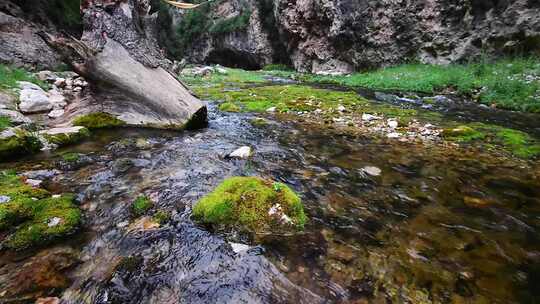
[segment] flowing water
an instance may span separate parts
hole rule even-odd
[[[57,152],[3,165],[19,171],[60,168],[61,173],[45,185],[51,192],[75,192],[85,215],[84,229],[68,240],[47,248],[25,253],[0,252],[0,303],[25,303],[39,296],[58,296],[68,303],[538,303],[540,299],[540,169],[539,163],[497,157],[477,149],[400,142],[366,136],[274,115],[267,126],[256,128],[249,123],[251,114],[222,114],[211,107],[209,127],[203,130],[179,133],[124,129],[97,132],[91,140],[67,150],[85,154],[75,164],[62,161]],[[304,232],[296,235],[264,235],[254,244],[238,235],[215,233],[193,223],[190,218],[192,204],[226,178],[235,175],[254,175],[267,177],[284,182],[300,194],[310,219]],[[156,227],[133,218],[129,206],[139,194],[146,194],[157,202],[154,208],[171,212],[172,218],[168,224]],[[223,156],[243,145],[255,147],[256,154],[249,160],[229,160]],[[232,242],[250,245],[248,250],[234,251]],[[367,166],[378,167],[382,173],[370,175]]]

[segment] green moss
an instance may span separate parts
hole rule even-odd
[[[81,116],[74,119],[73,124],[77,126],[82,126],[91,129],[108,128],[117,127],[125,125],[124,121],[120,120],[112,115],[107,113],[93,113]]]
[[[73,163],[76,162],[80,159],[80,155],[79,153],[69,152],[67,153],[63,153],[61,156],[63,160],[69,163]]]
[[[457,126],[459,127],[445,129],[442,133],[442,136],[448,139],[463,142],[467,142],[475,140],[480,140],[485,138],[486,136],[484,133],[473,128],[468,126]]]
[[[38,138],[32,134],[26,131],[21,130],[17,130],[15,136],[7,137],[9,138],[0,139],[0,160],[8,159],[17,157],[21,157],[26,155],[35,153],[39,151],[42,145]]]
[[[231,102],[226,102],[219,105],[219,109],[220,111],[229,112],[240,112],[241,110],[235,103]]]
[[[266,119],[260,118],[254,118],[250,120],[250,124],[255,127],[261,128],[266,126],[268,125],[268,121]]]
[[[291,226],[297,229],[303,229],[307,218],[304,213],[302,203],[299,197],[286,185],[255,177],[233,177],[225,180],[211,193],[204,197],[194,206],[193,215],[196,220],[208,224],[230,226],[234,226],[254,232],[261,232],[267,230],[278,229],[282,224],[280,220],[270,215],[269,210],[274,206],[281,206],[282,212],[292,220]]]
[[[145,196],[139,196],[132,204],[132,211],[135,216],[140,216],[144,215],[147,211],[153,207],[153,204],[150,199]]]
[[[34,246],[45,244],[74,232],[80,224],[81,220],[81,214],[79,209],[73,204],[74,196],[69,194],[65,194],[54,198],[45,190],[30,187],[22,182],[21,178],[12,172],[0,172],[0,195],[6,196],[10,198],[9,202],[0,204],[0,230],[8,233],[5,243],[6,247],[17,250],[23,249]],[[53,220],[58,220],[57,224],[53,225]]]
[[[504,146],[513,154],[519,157],[524,158],[530,158],[535,157],[540,155],[540,144],[536,143],[528,134],[523,132],[511,129],[504,128],[497,132],[496,135],[497,139],[501,141]]]
[[[11,124],[11,119],[10,121],[9,117],[0,116],[0,132],[10,127],[12,123]]]
[[[89,137],[90,137],[90,131],[86,128],[82,128],[79,132],[75,133],[68,133],[51,135],[47,134],[43,134],[44,138],[49,142],[55,144],[59,146],[63,146],[72,144],[77,143]]]
[[[155,222],[161,225],[162,225],[170,221],[171,217],[171,215],[169,212],[162,210],[160,210],[154,214],[153,219]]]

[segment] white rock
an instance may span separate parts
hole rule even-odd
[[[61,88],[65,86],[66,84],[66,79],[64,78],[56,78],[54,82],[54,85]]]
[[[39,134],[54,135],[65,134],[69,135],[70,134],[74,134],[78,133],[85,128],[81,126],[76,126],[72,127],[64,127],[54,128],[46,130],[40,131]]]
[[[27,179],[26,178],[25,183],[33,187],[39,187],[43,181],[41,180],[31,179]]]
[[[368,121],[377,120],[381,118],[370,114],[363,113],[365,114],[362,114],[362,120],[364,121]]]
[[[20,99],[19,109],[24,113],[36,113],[40,112],[49,111],[53,108],[53,104],[49,102],[49,98],[48,97],[43,90],[39,89],[40,90],[28,89],[23,89],[20,92],[19,100]]]
[[[54,119],[55,119],[62,116],[63,115],[65,111],[62,109],[54,109],[56,110],[52,110],[48,115],[49,118]]]
[[[246,159],[250,157],[251,156],[253,152],[251,147],[247,146],[244,146],[237,149],[228,155],[228,157],[233,158]]]
[[[57,217],[52,217],[54,218],[49,219],[47,225],[49,226],[47,227],[52,227],[56,226],[61,223],[61,218]]]
[[[394,129],[398,127],[398,122],[395,120],[388,120],[387,123],[390,128]]]
[[[0,195],[0,204],[5,203],[7,203],[12,199],[8,196]]]
[[[382,170],[377,167],[373,166],[367,166],[363,168],[362,167],[362,171],[372,176],[379,176],[382,172]]]
[[[347,110],[346,109],[343,105],[339,105],[337,109],[339,112],[343,112]]]
[[[220,67],[216,67],[215,70],[218,73],[224,75],[228,74],[228,71],[225,69]]]
[[[7,117],[11,120],[10,121],[16,124],[18,124],[31,123],[32,121],[19,112],[10,110],[0,109],[0,117]]]
[[[230,242],[229,244],[231,245],[232,249],[235,253],[238,253],[246,251],[250,248],[250,246],[243,244],[238,243],[234,243]]]
[[[43,89],[37,85],[33,83],[24,81],[18,81],[17,83],[20,89],[23,90],[32,90],[43,91]]]
[[[272,113],[276,112],[277,108],[275,107],[271,107],[267,109],[266,112],[271,113]]]
[[[53,108],[57,109],[65,107],[67,104],[66,100],[63,94],[60,92],[56,90],[50,90],[48,93],[49,98],[49,102],[53,105]]]
[[[52,198],[59,198],[62,196],[59,194],[54,194],[56,195],[52,195]]]
[[[387,136],[387,138],[393,139],[398,138],[401,136],[400,133],[394,132],[390,133],[388,133]]]

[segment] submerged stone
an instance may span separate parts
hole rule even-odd
[[[300,198],[286,185],[257,177],[233,177],[227,179],[212,192],[200,200],[193,208],[193,216],[199,222],[219,227],[238,228],[256,233],[269,232],[285,230],[302,230],[307,219]]]

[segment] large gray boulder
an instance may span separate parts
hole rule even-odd
[[[30,114],[33,113],[38,113],[52,110],[54,105],[50,102],[49,97],[43,89],[36,85],[32,83],[26,82],[18,82],[21,89],[19,95],[19,102],[20,100],[19,108],[21,112]]]

